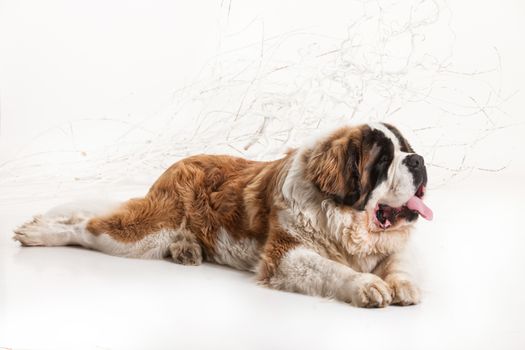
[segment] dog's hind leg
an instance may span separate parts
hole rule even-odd
[[[155,201],[147,197],[139,199],[133,199],[104,215],[94,215],[87,213],[74,212],[66,215],[56,212],[37,217],[16,229],[14,239],[19,241],[26,246],[45,246],[78,245],[113,255],[126,257],[141,258],[163,258],[177,250],[177,246],[171,246],[175,241],[180,240],[179,246],[183,243],[190,242],[182,248],[193,247],[196,241],[192,235],[182,228],[181,217],[171,201],[155,198]],[[202,254],[188,261],[193,264],[200,263]],[[183,256],[188,256],[188,249],[181,249]],[[194,255],[201,254],[200,250],[193,249]],[[184,240],[179,239],[183,236]]]
[[[85,230],[85,226],[88,220],[93,217],[102,213],[110,211],[119,205],[119,203],[96,200],[84,200],[61,205],[52,209],[43,215],[34,216],[33,219],[27,222],[15,229],[13,239],[18,241],[25,246],[53,246],[74,245],[89,246],[92,238]]]
[[[57,216],[45,214],[35,216],[31,221],[27,222],[14,230],[15,235],[12,237],[25,246],[54,246],[73,245],[90,246],[91,242],[91,238],[89,234],[85,232],[85,227],[88,217],[80,214],[74,214],[70,216],[65,216],[59,215]]]
[[[147,198],[130,200],[114,212],[107,216],[93,218],[87,224],[87,230],[97,236],[95,243],[97,249],[110,254],[130,257],[149,258],[162,258],[170,255],[176,263],[187,265],[198,265],[202,263],[203,257],[203,251],[195,235],[186,227],[182,212],[177,209],[176,203],[171,200],[164,200],[159,195],[153,199]]]

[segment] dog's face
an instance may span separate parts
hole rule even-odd
[[[306,153],[306,177],[324,194],[330,197],[337,203],[348,206],[360,211],[367,211],[373,218],[373,222],[378,228],[383,230],[408,224],[416,220],[420,214],[427,219],[432,219],[432,211],[422,202],[427,182],[427,174],[423,157],[415,153],[410,145],[397,129],[387,124],[365,125],[357,127],[340,129]]]

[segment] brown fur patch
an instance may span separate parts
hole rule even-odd
[[[371,180],[370,168],[380,155],[380,149],[373,140],[369,140],[368,135],[372,134],[370,127],[366,125],[355,127],[345,127],[341,128],[309,150],[303,153],[303,161],[305,165],[305,178],[315,184],[320,191],[337,202],[362,211],[375,184]]]
[[[351,170],[352,162],[359,163],[361,135],[359,128],[341,128],[329,137],[323,142],[315,146],[306,156],[306,178],[316,184],[322,192],[336,195],[342,197],[358,190],[356,187],[358,178],[353,181],[349,181],[352,176],[358,176],[358,174],[350,174]]]
[[[86,228],[95,235],[107,234],[119,242],[135,242],[162,229],[183,230],[190,240],[201,246],[203,256],[213,260],[217,248],[219,232],[225,232],[229,239],[254,241],[257,246],[262,247],[260,278],[263,282],[272,276],[284,254],[300,243],[280,227],[277,218],[278,210],[287,208],[289,204],[283,198],[282,187],[296,151],[291,149],[284,158],[270,162],[258,162],[230,156],[212,155],[197,155],[179,161],[166,170],[154,184],[144,198],[132,199],[107,216],[92,218]],[[352,211],[364,201],[369,187],[368,166],[376,157],[372,144],[365,144],[364,138],[370,127],[363,125],[356,127],[343,127],[301,154],[305,178],[315,184],[322,194],[333,198],[344,209]],[[343,252],[331,247],[341,242],[327,242],[326,253],[333,259],[348,264],[352,259],[347,251]],[[179,246],[174,246],[173,251],[179,255]],[[360,224],[370,226],[365,221]]]
[[[87,229],[95,235],[104,233],[121,242],[134,242],[162,229],[179,229],[183,224],[185,229],[193,234],[207,255],[213,255],[218,232],[222,226],[234,239],[249,238],[264,243],[267,237],[269,228],[269,215],[274,204],[280,195],[276,188],[283,181],[287,165],[293,153],[291,151],[285,158],[271,162],[258,162],[227,156],[200,155],[187,158],[174,164],[156,181],[145,198],[130,200],[108,216],[94,218],[88,222]]]
[[[264,284],[268,284],[271,277],[274,275],[278,268],[280,262],[286,253],[301,243],[278,225],[277,218],[272,218],[271,230],[262,255],[262,260],[258,276],[259,281]]]

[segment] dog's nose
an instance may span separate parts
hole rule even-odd
[[[424,158],[421,156],[417,154],[411,154],[405,158],[405,162],[409,168],[416,170],[421,170],[424,166]]]

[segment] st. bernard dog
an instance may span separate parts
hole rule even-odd
[[[424,159],[414,151],[398,130],[390,124],[369,124],[340,128],[313,143],[288,152],[283,158],[268,162],[253,161],[226,155],[196,155],[179,161],[166,170],[150,189],[144,198],[131,199],[103,215],[96,215],[85,210],[74,211],[66,215],[56,213],[39,216],[15,230],[14,238],[26,246],[48,246],[77,245],[124,257],[161,259],[169,256],[178,264],[197,265],[207,261],[255,272],[257,280],[264,285],[276,289],[332,298],[361,307],[383,307],[390,304],[409,305],[418,303],[420,298],[418,289],[400,263],[400,254],[419,215],[432,220],[432,212],[423,202],[427,177]]]

